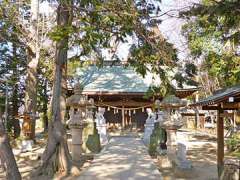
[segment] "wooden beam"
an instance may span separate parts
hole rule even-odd
[[[221,103],[221,107],[217,106],[218,105],[206,105],[202,106],[202,110],[219,110],[220,107],[223,111],[224,110],[233,110],[240,109],[240,103],[238,102],[233,103],[229,103],[223,102],[225,103]]]
[[[182,116],[195,116],[195,113],[181,113]],[[199,113],[199,116],[205,116],[205,114],[203,113]]]
[[[234,117],[234,113],[233,113],[224,112],[220,114],[220,117],[228,117],[233,118]]]
[[[222,108],[225,109],[240,109],[240,103],[238,102],[229,103],[227,102],[223,102],[225,103],[221,103]]]
[[[220,116],[220,114],[224,112],[223,111],[221,108],[218,110],[217,119],[217,161],[218,175],[219,179],[221,175],[223,170],[224,164],[224,126],[223,117]]]
[[[202,105],[202,110],[219,110],[219,107],[217,106],[204,105],[203,107]]]

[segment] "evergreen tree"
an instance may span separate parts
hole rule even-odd
[[[212,0],[202,0],[200,4],[195,5],[187,11],[181,13],[182,17],[186,18],[187,22],[183,27],[183,33],[188,40],[189,49],[191,50],[191,53],[194,58],[199,58],[203,59],[203,62],[200,71],[206,72],[205,80],[208,79],[212,79],[215,86],[208,88],[211,92],[213,88],[223,87],[238,84],[240,81],[240,59],[239,55],[240,25],[240,16],[239,12],[240,2],[237,0],[222,0],[218,1]],[[205,83],[203,79],[204,87],[209,85]]]

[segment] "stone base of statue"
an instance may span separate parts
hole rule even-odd
[[[146,145],[149,145],[150,141],[150,137],[152,133],[154,128],[154,124],[152,123],[147,123],[149,124],[145,124],[144,127],[145,127],[144,131],[143,140]]]
[[[188,178],[193,179],[195,178],[197,174],[196,173],[196,169],[194,169],[190,161],[188,160],[184,160],[184,161],[180,159],[177,158],[176,162],[175,160],[174,173],[175,175],[180,178]]]
[[[88,122],[87,126],[84,128],[83,133],[83,149],[84,153],[96,153],[100,152],[101,148],[100,141],[100,137],[96,128],[96,123],[92,121],[93,122]]]
[[[101,124],[103,125],[97,125],[97,127],[96,127],[98,131],[98,133],[100,137],[101,146],[102,145],[106,145],[108,141],[107,126],[106,124]]]
[[[186,157],[187,149],[185,144],[183,143],[178,143],[177,146],[177,157],[175,162],[176,164],[176,168],[180,169],[181,170],[188,170],[192,169],[192,166],[191,161],[187,160]]]
[[[176,168],[177,168],[181,170],[191,170],[193,166],[192,167],[191,161],[187,160],[183,161],[184,160],[177,159],[175,163],[176,163]]]

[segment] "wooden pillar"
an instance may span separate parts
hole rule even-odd
[[[124,110],[124,106],[122,106],[122,130],[124,128],[125,124],[125,120],[124,116],[125,116]]]
[[[217,163],[218,173],[218,177],[220,177],[224,167],[224,124],[223,117],[219,115],[224,112],[222,111],[224,110],[220,109],[218,110],[217,119]]]

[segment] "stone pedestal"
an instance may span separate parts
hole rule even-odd
[[[106,121],[103,115],[105,111],[105,108],[100,108],[99,106],[98,111],[96,114],[96,120],[95,118],[96,126],[96,127],[98,131],[98,133],[100,137],[100,141],[102,145],[104,145],[108,142],[108,138],[107,129]]]
[[[175,162],[177,158],[176,155],[177,135],[177,129],[181,128],[183,125],[183,123],[179,115],[180,114],[175,114],[171,116],[168,112],[167,122],[166,120],[162,125],[162,127],[166,130],[167,134],[167,144],[166,142],[167,148],[167,157],[169,162],[169,168],[175,167],[174,166]]]
[[[150,108],[147,109],[148,117],[144,126],[145,127],[144,131],[143,140],[145,144],[149,145],[150,141],[150,137],[154,128],[154,123],[156,119],[156,115],[154,114]]]
[[[176,147],[177,144],[176,139],[177,141],[176,132],[178,130],[174,129],[166,129],[167,133],[167,143],[166,143],[168,148],[170,149],[171,148]]]
[[[82,138],[82,134],[84,126],[85,125],[72,125],[71,127],[70,125],[72,137],[72,148],[71,146],[72,154],[72,159],[77,161],[80,160],[81,156],[83,152],[82,147],[83,142]]]
[[[167,133],[167,144],[166,142],[167,148],[167,158],[169,162],[170,163],[168,163],[170,167],[169,168],[174,166],[174,162],[176,159],[176,129],[166,129]]]

